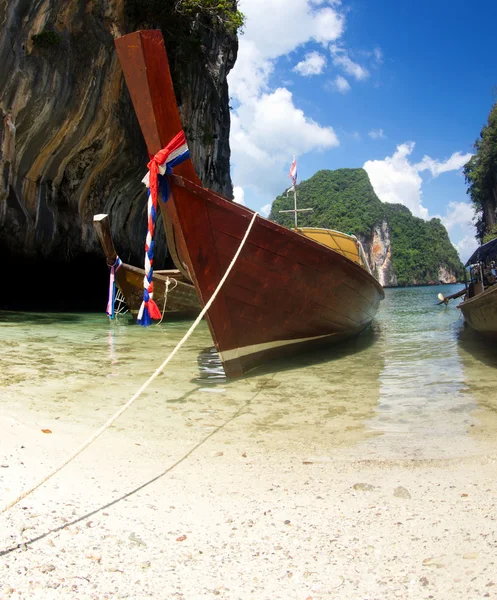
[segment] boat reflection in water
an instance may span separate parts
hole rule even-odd
[[[494,341],[483,337],[469,327],[463,327],[458,333],[459,350],[467,387],[467,392],[475,402],[475,423],[471,432],[485,439],[494,439],[497,428],[497,346]]]
[[[372,417],[378,402],[380,387],[380,373],[383,368],[384,344],[381,329],[377,323],[360,335],[337,346],[331,346],[300,355],[270,362],[250,372],[250,376],[233,381],[225,378],[220,359],[214,348],[205,349],[197,357],[200,376],[193,381],[202,386],[202,391],[221,392],[212,394],[211,409],[227,402],[241,408],[241,415],[237,422],[238,433],[260,438],[261,449],[270,444],[272,453],[280,444],[288,449],[292,448],[304,457],[332,456],[326,452],[337,445],[353,443],[363,439],[370,434],[364,423]]]

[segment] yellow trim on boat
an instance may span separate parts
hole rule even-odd
[[[356,237],[332,230],[316,228],[298,228],[297,231],[305,236],[330,248],[338,252],[350,260],[364,267],[364,262],[361,255],[358,241]]]

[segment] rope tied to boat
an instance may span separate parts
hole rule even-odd
[[[115,315],[115,308],[114,308],[116,296],[116,291],[115,274],[122,264],[122,262],[117,255],[113,265],[108,265],[110,270],[109,281],[109,293],[107,307],[106,312],[110,319],[114,319]]]
[[[167,277],[166,280],[164,298],[164,303],[160,321],[155,325],[160,325],[164,317],[168,297],[168,293],[176,288],[178,284],[178,282],[176,279]],[[174,282],[174,286],[173,286],[170,291],[169,287],[171,283],[171,281]]]
[[[162,317],[159,309],[153,298],[154,285],[153,280],[154,240],[155,225],[157,216],[157,207],[159,191],[164,202],[169,198],[170,190],[166,175],[171,174],[174,167],[187,159],[190,155],[183,129],[161,150],[154,156],[150,158],[148,165],[149,171],[142,182],[148,187],[148,197],[147,210],[148,214],[147,225],[147,233],[145,245],[145,261],[144,294],[143,301],[138,312],[137,323],[143,326],[150,326],[152,319],[158,320]]]
[[[42,478],[30,488],[21,493],[14,499],[0,509],[1,515],[33,492],[61,470],[89,446],[94,441],[110,427],[142,394],[159,375],[191,335],[211,306],[225,282],[239,256],[257,217],[258,213],[254,213],[243,238],[231,262],[212,295],[187,332],[164,361],[132,397],[98,430],[72,453],[56,468]]]

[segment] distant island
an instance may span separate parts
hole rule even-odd
[[[436,217],[428,221],[413,216],[405,205],[384,203],[375,194],[365,169],[322,170],[297,186],[298,208],[313,208],[312,212],[299,214],[299,226],[328,228],[356,235],[363,245],[374,274],[384,287],[449,283],[464,280],[464,268],[443,224]],[[277,196],[273,204],[269,218],[275,222],[290,227],[294,226],[293,215],[278,212],[293,208],[293,194]]]

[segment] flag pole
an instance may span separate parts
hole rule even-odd
[[[295,182],[293,187],[294,189],[294,207],[295,225],[295,229],[298,229],[297,218],[297,197],[296,184]]]
[[[294,210],[280,210],[279,213],[294,213],[294,218],[295,230],[298,230],[298,212],[308,212],[313,210],[312,208],[298,209],[297,206],[297,192],[296,188],[297,182],[297,173],[296,158],[294,154],[292,165],[290,169],[289,175],[293,183],[292,187],[288,189],[286,193],[288,198],[288,192],[292,190],[294,193]]]

